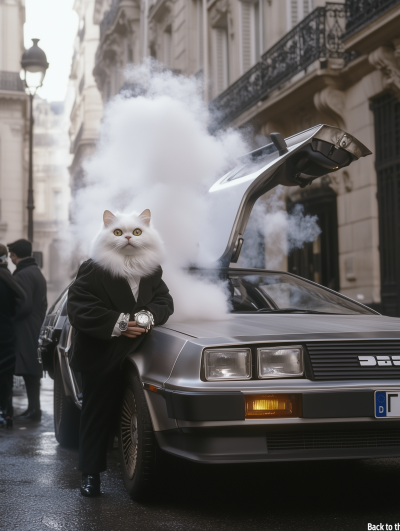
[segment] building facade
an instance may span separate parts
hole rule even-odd
[[[373,151],[373,155],[341,171],[319,180],[306,190],[287,188],[286,199],[288,210],[300,203],[309,214],[317,214],[322,231],[319,240],[289,255],[288,266],[289,270],[338,290],[389,315],[400,316],[400,218],[399,214],[400,94],[400,2],[396,0],[347,0],[344,4],[330,3],[318,7],[260,56],[260,60],[214,100],[211,105],[218,111],[218,122],[214,128],[252,126],[254,131],[267,136],[275,130],[287,137],[316,123],[325,123],[342,128],[354,135]]]
[[[24,85],[20,78],[20,61],[24,50],[23,37],[23,27],[25,20],[24,0],[9,0],[0,4],[0,242],[6,244],[27,236],[28,159],[29,113],[29,98],[25,92]],[[68,124],[63,113],[63,105],[59,103],[48,104],[37,95],[34,99],[34,120],[33,157],[34,219],[33,250],[48,284],[48,301],[52,303],[66,283],[59,251],[57,247],[58,236],[68,220],[69,182],[68,168],[69,163]],[[13,265],[9,262],[11,270]]]
[[[28,107],[28,98],[24,91],[24,86],[19,76],[21,56],[24,50],[23,41],[23,25],[25,21],[25,9],[23,0],[11,0],[7,2],[0,2],[0,242],[8,243],[27,235],[27,169],[26,158],[27,136],[29,130]]]
[[[138,63],[145,57],[151,56],[168,69],[180,74],[201,76],[204,80],[206,100],[216,97],[257,62],[264,51],[270,47],[303,18],[309,14],[314,7],[324,4],[323,0],[95,0],[94,22],[100,26],[100,41],[96,56],[95,77],[104,102],[117,94],[124,84],[123,71],[128,63]]]
[[[172,72],[199,77],[203,80],[204,96],[213,111],[215,131],[228,126],[251,129],[255,138],[267,140],[271,132],[279,131],[286,137],[320,122],[339,127],[354,135],[373,151],[373,155],[345,169],[318,180],[305,190],[293,186],[284,191],[283,203],[288,212],[299,206],[308,214],[317,216],[322,233],[316,241],[292,252],[282,263],[282,267],[348,295],[387,314],[400,316],[400,114],[400,0],[349,0],[326,3],[322,0],[95,0],[93,22],[99,25],[99,38],[94,67],[94,76],[104,104],[124,87],[123,69],[130,63],[137,63],[150,55]]]
[[[68,120],[64,113],[64,102],[48,102],[36,96],[34,100],[34,109],[35,123],[33,143],[34,205],[34,250],[38,262],[47,281],[48,297],[49,305],[53,302],[68,283],[67,269],[64,265],[66,261],[66,254],[63,249],[63,235],[68,224],[70,192],[68,167],[70,163],[68,128]]]
[[[84,172],[82,168],[82,161],[93,152],[96,144],[100,122],[103,111],[102,101],[93,76],[93,69],[95,65],[95,56],[99,41],[99,26],[94,21],[94,14],[95,0],[76,0],[73,7],[79,18],[79,28],[75,40],[71,70],[69,91],[73,93],[72,97],[73,103],[70,115],[70,151],[72,155],[72,160],[70,168],[72,192],[84,184]]]

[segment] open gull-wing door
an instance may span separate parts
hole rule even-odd
[[[254,151],[242,158],[242,163],[218,180],[210,189],[208,193],[212,207],[214,232],[206,243],[209,257],[225,266],[237,261],[243,242],[243,235],[254,204],[259,197],[278,185],[293,186],[298,185],[303,187],[319,177],[338,170],[371,153],[365,146],[352,136],[340,129],[326,125],[319,125],[285,139],[278,133],[271,134],[272,143]]]

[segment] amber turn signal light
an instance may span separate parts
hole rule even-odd
[[[301,394],[257,394],[255,395],[245,395],[245,419],[276,418],[301,417]]]

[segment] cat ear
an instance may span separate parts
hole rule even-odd
[[[141,217],[146,225],[149,226],[151,218],[151,213],[149,209],[146,209],[141,213],[139,217]]]
[[[113,221],[116,217],[108,210],[105,210],[103,216],[103,220],[105,227],[108,227]]]

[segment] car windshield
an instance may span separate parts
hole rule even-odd
[[[225,277],[230,295],[230,301],[233,313],[253,312],[266,313],[317,313],[340,314],[368,314],[375,313],[367,308],[334,292],[292,275],[278,272],[266,272],[250,274],[243,272],[235,272],[231,270]]]

